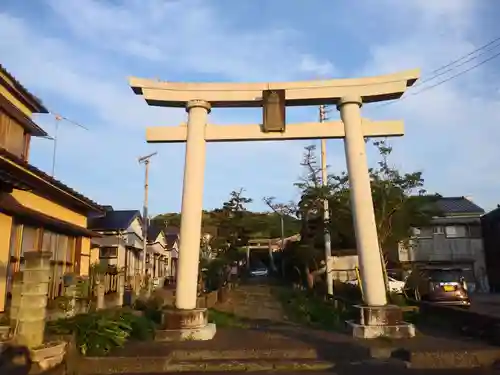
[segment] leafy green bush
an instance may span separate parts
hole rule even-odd
[[[334,283],[334,295],[338,296],[354,303],[362,300],[361,290],[359,286],[335,280]]]
[[[285,312],[289,319],[297,323],[325,329],[338,330],[343,329],[345,320],[350,318],[351,310],[345,310],[337,309],[330,303],[326,302],[322,299],[317,297],[310,293],[294,290],[295,291],[282,289],[278,293],[278,297],[283,306]]]
[[[155,322],[147,317],[146,315],[140,316],[136,315],[131,311],[124,311],[120,313],[120,318],[129,323],[131,330],[129,335],[130,339],[143,341],[151,339],[154,337]]]
[[[134,309],[143,312],[144,317],[153,322],[160,325],[162,319],[162,315],[163,299],[159,297],[154,297],[147,300],[139,299],[135,301],[134,305]]]
[[[389,293],[388,294],[388,298],[389,302],[395,305],[402,306],[408,306],[408,302],[405,296],[404,295],[392,292],[391,292]]]
[[[207,288],[210,291],[216,290],[220,288],[224,283],[225,279],[225,275],[224,268],[228,263],[226,259],[222,258],[216,258],[211,261],[207,266],[207,270],[205,275]]]
[[[84,355],[102,355],[107,354],[113,348],[123,346],[128,339],[146,340],[152,337],[154,333],[153,323],[143,316],[136,315],[129,311],[121,310],[116,311],[105,311],[79,315],[69,319],[61,319],[47,324],[47,331],[53,334],[64,335],[74,335],[77,348]]]

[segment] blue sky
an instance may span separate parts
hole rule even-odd
[[[150,107],[127,86],[127,76],[135,76],[176,81],[269,81],[348,77],[384,74],[406,69],[421,68],[424,80],[435,69],[477,48],[500,34],[500,27],[494,24],[500,15],[500,4],[494,0],[429,1],[425,0],[360,0],[356,1],[300,0],[151,0],[105,1],[83,0],[48,0],[32,1],[2,0],[0,6],[0,61],[26,86],[43,100],[50,110],[87,126],[88,132],[65,122],[60,126],[56,177],[100,203],[126,209],[142,207],[144,167],[138,165],[136,157],[152,151],[159,151],[151,165],[150,210],[152,214],[180,209],[184,155],[184,145],[147,145],[144,140],[146,126],[177,125],[186,119],[183,110]],[[427,189],[445,195],[466,195],[488,210],[500,203],[500,179],[496,172],[500,170],[500,58],[443,85],[387,106],[369,105],[363,107],[364,116],[376,119],[405,119],[406,137],[391,141],[395,149],[392,163],[406,171],[423,170]],[[262,197],[272,195],[282,202],[298,197],[293,183],[301,173],[300,164],[304,142],[250,142],[208,145],[204,203],[206,208],[218,207],[233,189],[245,188],[246,194],[255,199],[252,209],[263,210]],[[210,123],[257,123],[261,117],[260,110],[219,110],[212,111]],[[32,147],[31,162],[46,171],[51,171],[52,141],[35,140]],[[343,142],[328,141],[328,163],[332,172],[345,169]],[[317,108],[293,108],[286,114],[289,122],[309,121],[317,119]],[[52,134],[55,122],[51,116],[37,116],[36,121]],[[370,152],[370,163],[376,163],[376,156]],[[333,109],[330,114],[333,120],[339,116]]]

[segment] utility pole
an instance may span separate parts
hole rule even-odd
[[[325,197],[323,201],[323,211],[324,233],[324,243],[326,275],[327,290],[328,296],[333,296],[333,276],[331,268],[331,238],[328,226],[330,220],[329,211],[329,203],[327,198]],[[326,156],[326,139],[321,139],[321,161],[322,183],[323,187],[326,187],[328,182],[328,178]],[[319,120],[322,124],[326,119],[326,108],[324,104],[319,107]]]
[[[149,166],[151,157],[155,156],[158,152],[155,152],[148,155],[138,158],[138,162],[145,165],[145,175],[144,192],[143,215],[143,249],[142,276],[145,277],[146,273],[146,263],[147,241],[147,236],[149,223],[148,220],[148,198],[149,176]]]

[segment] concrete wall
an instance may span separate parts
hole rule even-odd
[[[357,279],[356,275],[355,268],[359,266],[359,260],[358,255],[347,255],[345,256],[335,256],[331,258],[330,263],[334,280],[344,281],[353,280]]]

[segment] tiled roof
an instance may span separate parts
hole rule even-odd
[[[43,113],[49,113],[48,109],[45,107],[40,98],[39,98],[33,94],[16,79],[13,74],[11,74],[0,62],[0,72],[10,80],[15,87],[14,88],[24,96],[28,98],[29,100],[33,102],[36,108],[33,108],[34,112]]]
[[[172,226],[167,226],[165,232],[167,235],[172,234],[177,234],[177,236],[180,232],[180,228]]]
[[[127,229],[135,218],[139,216],[140,218],[140,214],[139,210],[117,210],[115,211],[107,211],[105,215],[100,217],[94,217],[88,218],[88,228],[97,231],[118,231]]]
[[[163,229],[162,227],[158,225],[150,224],[148,227],[148,233],[147,237],[148,241],[152,242],[155,241],[158,236],[162,231]]]
[[[484,214],[485,211],[466,197],[462,196],[463,197],[438,197],[436,201],[436,205],[443,215],[471,214]]]
[[[27,170],[40,178],[50,184],[72,196],[80,200],[97,211],[104,211],[103,207],[94,201],[79,193],[73,189],[34,166],[25,161],[17,156],[11,153],[5,149],[0,147],[0,156],[5,158],[9,160],[19,166]]]
[[[166,236],[167,248],[171,248],[175,243],[175,242],[179,240],[179,236],[178,234],[174,234],[170,233],[171,234],[166,234]]]

